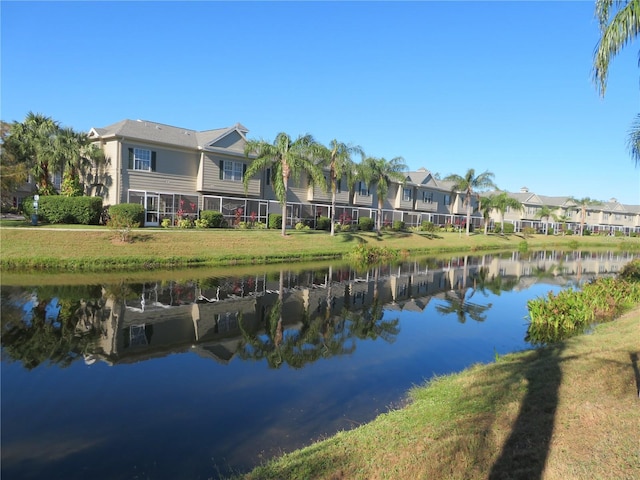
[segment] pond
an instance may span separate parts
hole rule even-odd
[[[422,258],[360,271],[343,264],[322,264],[288,269],[254,267],[250,275],[230,268],[221,275],[195,269],[191,277],[171,280],[149,278],[134,282],[93,279],[80,286],[33,281],[1,285],[2,317],[2,436],[1,471],[3,478],[126,479],[218,478],[248,470],[264,460],[366,422],[385,411],[402,405],[409,389],[439,375],[457,372],[477,362],[491,362],[498,356],[538,345],[537,339],[527,338],[526,301],[600,276],[614,274],[635,256],[620,252],[572,252],[548,251],[444,258]]]

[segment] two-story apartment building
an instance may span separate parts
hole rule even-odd
[[[270,181],[271,172],[267,169],[250,180],[246,193],[243,181],[246,170],[251,161],[244,153],[248,129],[239,123],[227,128],[198,131],[141,120],[123,120],[107,127],[90,129],[89,137],[104,149],[107,160],[95,194],[103,197],[106,205],[128,202],[143,204],[146,210],[145,226],[159,225],[166,218],[173,220],[186,216],[196,218],[200,210],[214,210],[222,212],[229,222],[255,220],[266,222],[269,213],[283,213]],[[453,192],[451,183],[436,178],[425,168],[407,173],[404,182],[392,184],[383,202],[382,221],[387,226],[400,219],[408,226],[419,225],[425,220],[439,225],[452,224],[462,225],[467,219],[464,192]],[[329,189],[309,185],[306,176],[290,182],[286,223],[292,227],[299,221],[314,222],[319,216],[328,216],[331,203]],[[556,214],[568,216],[570,224],[580,223],[580,214],[568,197],[545,197],[524,190],[512,195],[524,205],[523,211],[507,211],[505,221],[514,223],[518,231],[527,225],[541,229],[547,222],[557,227],[552,219],[537,218],[537,213],[543,205],[551,206]],[[378,203],[376,187],[359,180],[351,191],[344,177],[338,185],[335,219],[344,223],[356,223],[361,216],[376,218]],[[640,232],[640,206],[623,205],[612,201],[588,210],[587,225],[592,230],[609,228]],[[478,198],[471,198],[473,226],[480,226],[483,221],[478,209]]]
[[[504,216],[505,222],[513,223],[517,232],[526,227],[532,227],[539,231],[547,231],[551,229],[556,232],[563,230],[579,231],[582,222],[584,221],[584,228],[594,233],[612,233],[618,231],[627,234],[633,232],[640,233],[640,205],[623,205],[613,198],[605,202],[597,202],[586,205],[583,219],[582,207],[569,197],[554,197],[535,194],[524,187],[518,192],[508,194],[522,204],[522,209],[508,209]],[[541,211],[545,206],[551,211],[551,215],[547,217],[541,217]],[[498,221],[498,212],[493,212],[491,221]]]

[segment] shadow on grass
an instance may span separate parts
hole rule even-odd
[[[535,356],[518,366],[523,368],[513,368],[509,374],[511,382],[526,383],[526,393],[521,403],[519,412],[516,420],[498,458],[494,463],[488,476],[489,480],[516,479],[528,479],[533,480],[542,478],[550,447],[554,427],[556,410],[558,405],[559,388],[562,380],[561,361],[560,356],[564,347],[560,345],[537,350],[531,354]]]

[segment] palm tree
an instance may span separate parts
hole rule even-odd
[[[9,205],[11,202],[9,194],[28,181],[28,169],[26,163],[20,160],[16,154],[17,146],[14,138],[13,145],[10,134],[11,124],[0,120],[0,192],[2,196],[3,205],[6,201]]]
[[[636,166],[640,164],[640,113],[634,121],[629,131],[628,138],[628,148],[631,155],[635,162]]]
[[[514,198],[509,196],[507,192],[501,192],[501,193],[489,196],[489,200],[491,205],[493,209],[498,211],[500,216],[500,220],[501,230],[500,234],[503,235],[505,230],[504,225],[504,214],[508,208],[513,208],[518,210],[522,210],[522,204],[518,200]]]
[[[491,197],[481,197],[479,201],[479,209],[482,214],[484,222],[484,235],[487,235],[490,217],[493,207],[491,203]]]
[[[472,198],[476,190],[485,190],[489,188],[497,188],[493,181],[494,174],[488,171],[486,171],[476,176],[474,169],[469,169],[464,176],[455,174],[451,174],[444,178],[445,181],[452,182],[453,184],[451,189],[452,193],[460,192],[464,192],[464,201],[463,203],[466,207],[466,235],[469,236],[470,232],[470,228],[471,206]]]
[[[248,159],[250,155],[255,155],[253,162],[248,166],[243,179],[246,193],[250,178],[260,171],[271,166],[271,178],[275,194],[282,206],[283,217],[282,222],[282,236],[286,236],[287,196],[290,178],[298,178],[303,172],[307,174],[312,182],[319,185],[325,185],[325,180],[321,168],[313,161],[312,154],[313,149],[317,147],[317,143],[311,135],[300,136],[294,141],[285,133],[280,132],[272,144],[262,140],[249,140],[245,147],[245,154]]]
[[[593,77],[601,97],[605,95],[609,64],[613,57],[625,46],[630,43],[637,37],[640,30],[640,0],[596,0],[596,16],[599,21],[601,36],[594,52]],[[640,117],[637,117],[629,133],[628,141],[629,149],[637,167],[640,163]]]
[[[335,217],[336,195],[338,187],[338,183],[344,175],[347,179],[347,188],[351,189],[353,185],[355,177],[354,175],[355,165],[351,157],[354,154],[365,155],[361,147],[343,143],[334,139],[330,143],[328,148],[322,145],[320,145],[316,152],[316,156],[320,158],[323,164],[329,168],[329,179],[331,194],[331,210],[330,214],[331,226],[330,235],[335,236]]]
[[[569,197],[569,200],[574,203],[580,208],[580,234],[582,237],[584,229],[584,225],[586,221],[586,214],[588,206],[594,206],[601,205],[603,202],[586,197],[579,199],[574,198],[576,197]]]
[[[51,174],[60,169],[60,157],[56,150],[54,141],[60,129],[59,124],[52,119],[41,114],[35,114],[29,111],[23,123],[15,122],[11,127],[9,144],[15,146],[14,152],[19,162],[26,163],[37,179],[38,192],[44,195],[55,194],[55,189],[51,182]]]
[[[97,156],[97,151],[102,152],[102,150],[90,143],[88,136],[83,133],[79,133],[70,128],[62,128],[56,136],[54,142],[54,146],[56,153],[59,157],[58,163],[64,166],[64,170],[63,181],[61,187],[61,194],[68,196],[80,196],[84,194],[84,189],[80,181],[80,176],[91,163],[90,155]]]
[[[406,177],[404,172],[409,168],[406,166],[402,157],[395,157],[390,160],[384,158],[366,157],[358,167],[359,171],[358,176],[364,180],[369,185],[375,182],[376,188],[376,192],[378,200],[377,231],[380,232],[382,227],[382,210],[390,185],[394,181],[403,184]]]
[[[539,218],[541,220],[546,218],[545,227],[545,235],[549,234],[548,233],[548,224],[549,218],[553,215],[553,211],[549,206],[545,205],[543,205],[537,213],[536,212],[535,218]]]

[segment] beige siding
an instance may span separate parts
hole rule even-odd
[[[230,161],[243,163],[248,166],[251,160],[209,153],[204,153],[202,157],[197,177],[198,179],[197,190],[202,193],[234,195],[241,196],[245,195],[244,183],[235,181],[226,180],[220,179],[220,163]],[[261,172],[250,180],[246,194],[251,197],[258,197],[261,195],[260,186],[260,179],[263,173]]]
[[[118,189],[122,182],[119,150],[117,141],[112,141],[104,143],[103,148],[105,155],[106,164],[104,181],[105,185],[102,196],[104,205],[112,205],[126,201],[126,196],[123,198],[121,189]]]
[[[414,209],[419,212],[436,212],[438,208],[438,204],[436,200],[437,196],[437,192],[434,191],[427,188],[418,187],[416,190],[416,198],[414,204]],[[431,201],[429,202],[424,200],[424,194],[431,195]]]
[[[416,189],[411,186],[406,186],[398,185],[397,190],[394,207],[405,210],[413,210],[413,207],[416,194]],[[410,198],[407,200],[404,199],[404,194],[406,188],[410,191]]]

